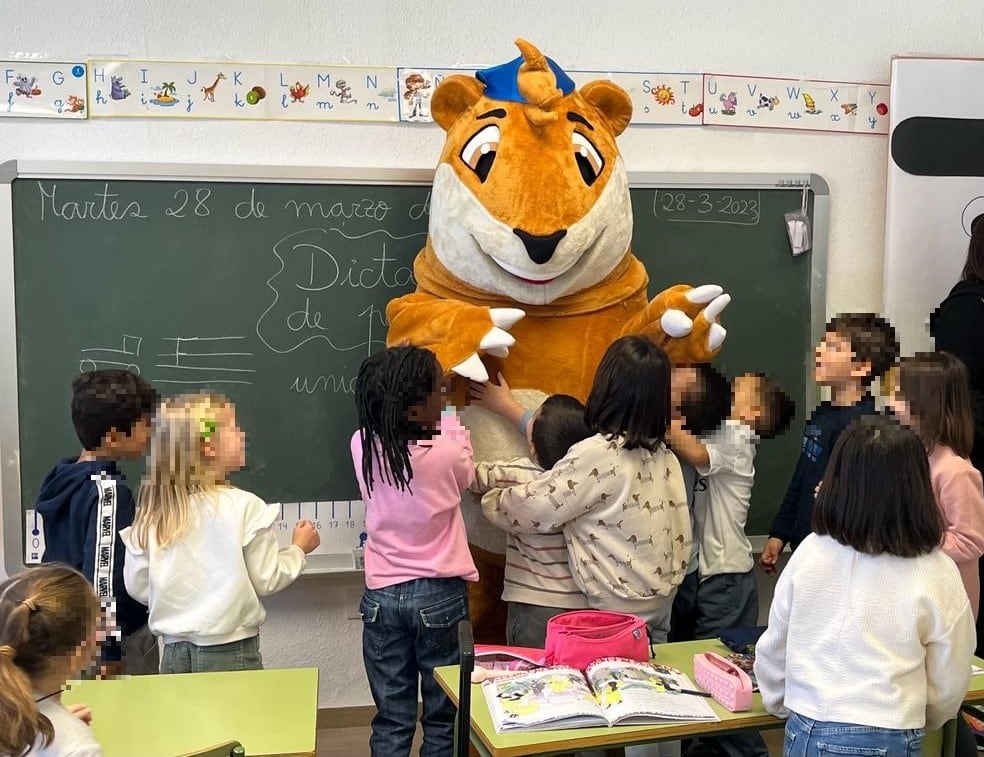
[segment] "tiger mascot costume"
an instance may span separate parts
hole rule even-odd
[[[648,300],[648,272],[630,250],[632,215],[627,174],[614,140],[629,124],[633,106],[628,93],[608,80],[591,81],[579,89],[560,67],[525,40],[516,40],[522,57],[471,76],[455,75],[444,79],[433,93],[431,114],[447,136],[432,188],[428,240],[413,264],[418,290],[388,303],[388,345],[406,342],[433,350],[446,372],[463,378],[482,382],[501,372],[519,402],[532,410],[549,394],[564,393],[586,400],[600,358],[611,343],[623,335],[641,334],[661,345],[676,363],[708,361],[718,352],[727,332],[715,320],[729,300],[720,287],[677,285]],[[470,605],[476,641],[504,643],[505,608],[500,599],[507,548],[505,534],[484,520],[479,503],[466,495],[462,507],[481,582],[471,586]],[[526,442],[514,428],[481,408],[465,407],[461,415],[471,431],[476,460],[497,460],[528,454]]]

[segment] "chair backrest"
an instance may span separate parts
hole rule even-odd
[[[200,750],[180,755],[179,757],[245,757],[246,753],[239,741],[228,741],[216,745],[204,748]]]

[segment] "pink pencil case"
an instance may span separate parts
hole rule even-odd
[[[696,683],[710,693],[714,699],[731,712],[739,712],[751,709],[752,697],[752,684],[748,675],[738,667],[714,652],[705,652],[694,655],[694,670]]]

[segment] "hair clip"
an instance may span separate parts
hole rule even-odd
[[[200,434],[203,441],[208,441],[215,432],[217,428],[217,424],[215,420],[210,418],[205,418],[200,421],[201,425]]]
[[[30,598],[28,598],[21,601],[20,604],[26,606],[30,612],[38,612],[38,607],[34,600]]]

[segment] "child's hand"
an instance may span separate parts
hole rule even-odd
[[[298,546],[305,554],[309,554],[320,545],[320,537],[313,523],[308,520],[300,520],[295,526],[292,537],[292,544]]]
[[[760,556],[759,561],[760,565],[766,574],[772,575],[776,572],[779,556],[782,551],[784,544],[782,540],[775,537],[770,537],[766,543]]]
[[[523,407],[512,397],[510,388],[500,372],[497,377],[499,383],[495,384],[490,381],[485,383],[471,382],[470,387],[470,394],[474,403],[506,418],[518,420],[524,412]]]
[[[85,704],[77,703],[73,704],[67,705],[66,709],[74,716],[87,725],[91,725],[92,717],[91,711]]]

